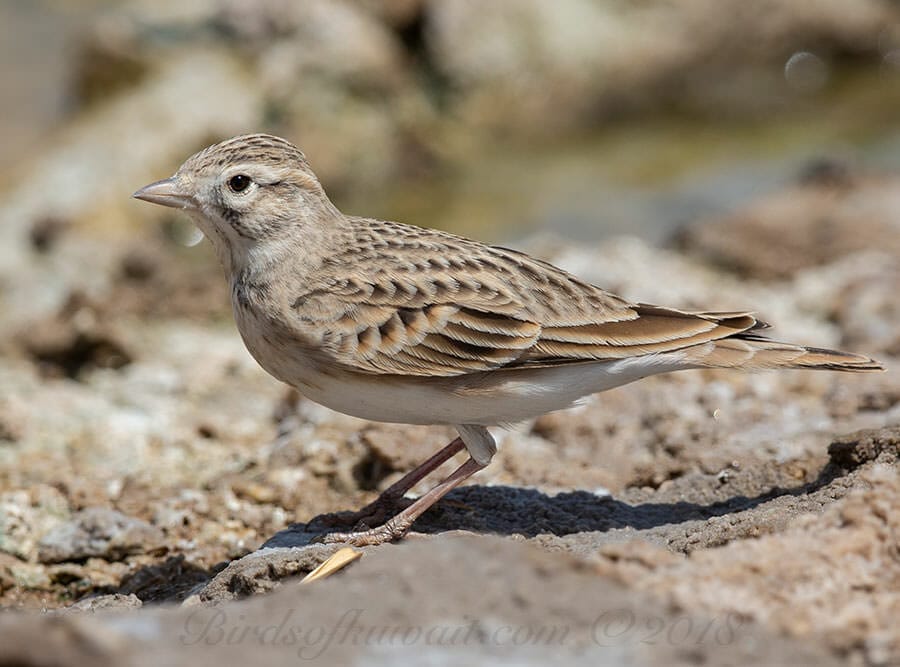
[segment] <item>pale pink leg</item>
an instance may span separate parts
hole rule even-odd
[[[348,516],[335,516],[335,521],[341,524],[354,526],[361,522],[365,522],[370,524],[383,521],[386,513],[395,508],[405,493],[436,469],[464,448],[464,442],[458,437],[382,492],[379,497],[358,511]]]
[[[346,543],[356,546],[367,546],[381,544],[403,536],[417,518],[449,492],[476,472],[484,468],[486,464],[481,464],[470,458],[443,481],[402,511],[380,526],[369,530],[341,533],[337,532],[324,535],[320,541],[324,543]]]
[[[461,438],[457,437],[451,442],[417,467],[386,489],[373,504],[377,503],[383,499],[396,499],[401,497],[420,481],[464,448],[464,444]]]

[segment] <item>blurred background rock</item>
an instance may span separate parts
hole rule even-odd
[[[346,0],[174,1],[37,0],[0,6],[5,98],[0,159],[5,182],[33,184],[19,196],[25,216],[62,214],[93,226],[137,224],[145,213],[121,196],[149,178],[168,173],[189,153],[228,134],[263,130],[286,135],[301,146],[336,200],[350,210],[449,228],[497,239],[550,228],[590,240],[614,230],[663,238],[674,226],[736,205],[777,186],[808,160],[822,158],[897,166],[900,92],[900,7],[884,0],[770,0],[750,4],[736,0],[647,1],[573,0],[553,4],[537,0]]]

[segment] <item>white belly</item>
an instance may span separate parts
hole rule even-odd
[[[482,373],[452,378],[416,378],[382,377],[358,374],[336,374],[307,371],[304,377],[282,378],[298,388],[307,398],[340,412],[368,420],[415,424],[478,424],[487,426],[522,421],[549,412],[569,407],[581,397],[619,386],[650,375],[686,368],[678,353],[621,360],[538,369]]]

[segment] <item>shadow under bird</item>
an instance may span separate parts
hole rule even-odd
[[[356,417],[383,422],[453,425],[460,436],[384,492],[377,500],[353,516],[368,526],[386,515],[414,485],[465,447],[470,458],[433,488],[378,527],[326,534],[323,541],[375,545],[402,536],[423,512],[492,459],[497,445],[486,427],[520,421],[569,406],[582,397],[658,373],[701,368],[769,369],[784,368],[866,371],[883,370],[879,363],[861,355],[774,341],[759,333],[767,326],[748,312],[693,312],[625,300],[527,254],[430,229],[342,214],[330,201],[301,151],[287,140],[261,133],[227,139],[190,157],[173,176],[139,189],[133,197],[185,211],[211,242],[230,282],[235,321],[248,350],[266,371],[317,403]]]

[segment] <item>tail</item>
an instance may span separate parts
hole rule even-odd
[[[827,370],[853,372],[872,372],[885,370],[882,364],[870,358],[852,353],[773,341],[757,334],[747,331],[728,337],[683,349],[687,354],[687,360],[698,367],[718,368],[766,369],[785,368]]]

